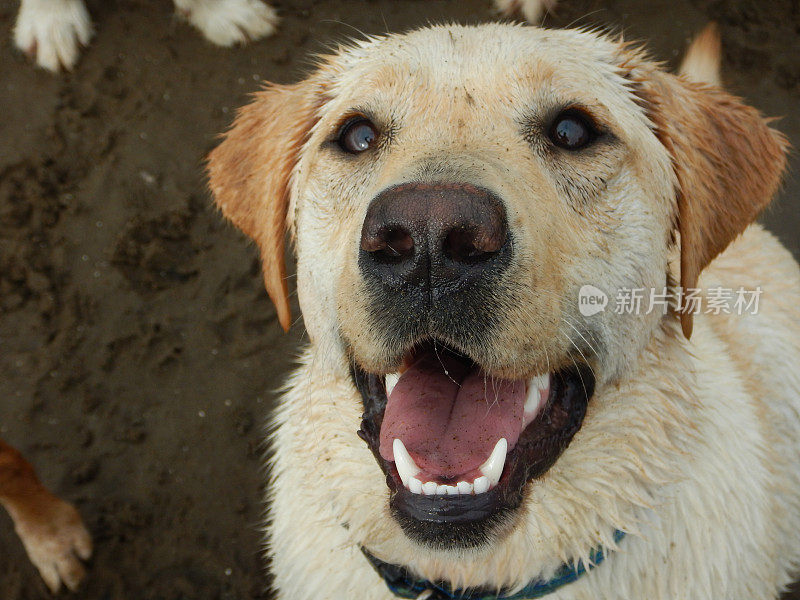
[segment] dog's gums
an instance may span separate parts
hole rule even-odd
[[[407,356],[403,373],[382,376],[355,367],[352,375],[363,399],[364,413],[359,435],[366,441],[385,474],[390,493],[390,508],[406,534],[417,542],[443,548],[479,546],[491,538],[522,501],[526,483],[546,472],[556,461],[581,426],[594,386],[594,376],[588,366],[577,366],[524,380],[495,380],[467,358],[437,343],[429,343]]]

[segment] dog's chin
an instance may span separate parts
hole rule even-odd
[[[385,476],[390,493],[391,513],[410,540],[437,550],[455,550],[480,547],[491,543],[511,530],[529,482],[547,472],[559,458],[581,426],[596,383],[589,365],[577,364],[551,373],[514,382],[494,380],[469,358],[438,343],[429,342],[418,346],[402,360],[406,368],[395,385],[391,380],[398,376],[370,373],[356,366],[352,370],[353,380],[362,397],[364,410],[359,436],[368,444]],[[447,435],[456,440],[448,445],[423,439],[433,426],[423,422],[427,409],[436,398],[408,399],[410,392],[423,396],[440,384],[430,374],[430,369],[422,376],[412,371],[431,352],[441,364],[445,376],[452,380],[454,370],[467,377],[482,376],[494,395],[489,403],[482,397],[486,418],[477,413],[460,418],[466,423],[460,430],[455,416],[447,415]],[[487,461],[477,466],[460,460],[466,455],[474,455],[485,441],[503,436],[503,440],[487,451]],[[516,386],[524,386],[525,401],[521,422],[515,426],[513,420],[519,412],[520,390]],[[456,398],[449,410],[454,412],[476,410],[473,405],[462,407],[466,402]],[[474,379],[457,382],[456,396],[475,384]],[[537,382],[547,381],[547,387],[540,385],[538,406],[533,406]],[[477,435],[474,442],[456,439],[462,434],[467,438]],[[398,447],[395,436],[405,443]],[[492,405],[500,413],[492,416]],[[496,421],[499,431],[491,431]],[[411,404],[408,409],[397,404]]]

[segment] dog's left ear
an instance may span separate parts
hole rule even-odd
[[[316,119],[313,95],[308,81],[292,85],[273,85],[255,95],[253,102],[241,109],[222,143],[211,152],[208,158],[209,183],[217,205],[227,217],[259,246],[266,289],[276,308],[279,321],[286,332],[291,325],[291,315],[286,277],[284,242],[292,172],[298,161],[301,148]]]
[[[788,143],[783,135],[769,127],[758,111],[718,88],[664,72],[651,63],[631,70],[629,74],[635,85],[635,92],[647,111],[658,137],[671,155],[677,183],[677,223],[680,236],[680,283],[683,290],[695,288],[701,271],[741,233],[769,203],[777,190],[785,166]],[[680,321],[684,335],[689,339],[692,331],[692,314],[683,311]]]

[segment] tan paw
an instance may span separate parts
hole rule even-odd
[[[37,568],[46,584],[53,593],[58,592],[62,583],[70,590],[75,591],[85,576],[85,570],[81,561],[90,558],[92,551],[91,538],[77,510],[71,505],[47,493],[23,508],[12,512],[16,530],[21,539],[31,561]]]

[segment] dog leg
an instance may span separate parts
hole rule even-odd
[[[73,592],[85,576],[85,571],[80,559],[87,560],[92,552],[91,538],[75,508],[51,494],[39,481],[32,467],[17,450],[0,440],[0,502],[9,513],[31,561],[36,566],[49,589],[55,594],[60,588],[62,581]]]
[[[278,21],[277,13],[271,6],[259,0],[174,0],[176,8],[194,26],[201,31],[208,40],[217,45],[227,47],[239,43],[244,43],[271,35],[275,31]]]
[[[495,0],[495,7],[505,16],[510,17],[519,13],[524,17],[527,22],[536,25],[540,24],[544,16],[545,12],[551,12],[554,10],[557,0]]]
[[[93,32],[90,17],[82,0],[22,0],[14,31],[14,41],[16,46],[31,57],[37,65],[53,72],[58,72],[62,67],[70,71],[77,61],[80,47],[88,44]]]

